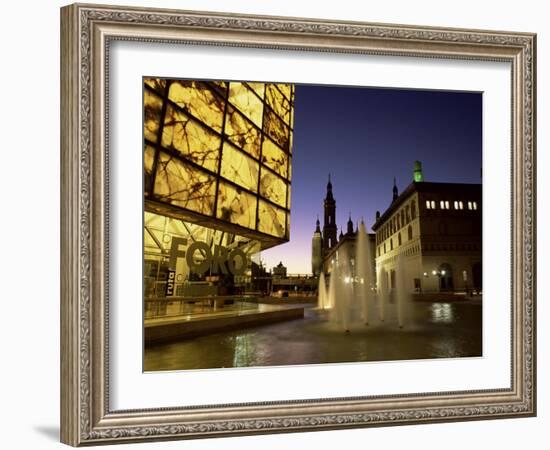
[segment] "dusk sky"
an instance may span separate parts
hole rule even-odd
[[[323,203],[329,171],[332,179],[338,227],[345,227],[350,213],[355,224],[363,217],[369,233],[377,211],[384,212],[391,202],[394,175],[400,192],[412,182],[414,160],[421,160],[425,181],[475,183],[481,183],[482,147],[482,94],[455,92],[296,85],[293,146],[290,242],[261,253],[261,257],[268,270],[282,261],[290,273],[311,273],[311,240],[318,214],[323,227]]]

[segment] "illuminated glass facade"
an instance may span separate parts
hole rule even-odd
[[[146,211],[258,240],[263,249],[288,241],[290,217],[290,190],[293,123],[294,86],[289,84],[174,80],[144,78],[144,191]]]

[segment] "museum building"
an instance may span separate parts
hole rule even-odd
[[[376,220],[372,227],[373,233],[368,233],[369,249],[375,271],[372,278],[377,280],[375,288],[380,285],[380,276],[388,276],[388,285],[392,290],[396,285],[396,268],[398,259],[402,259],[409,292],[424,293],[443,292],[482,293],[482,184],[425,182],[421,163],[417,160],[414,164],[413,180],[400,195],[394,178],[392,200],[389,206],[382,214],[376,212]],[[339,264],[342,257],[348,258],[346,266],[354,268],[355,248],[358,231],[349,215],[345,234],[342,228],[337,238],[336,207],[332,183],[329,176],[324,204],[324,225],[321,232],[319,218],[312,239],[312,273],[318,277],[322,271],[329,277],[335,264]]]
[[[394,179],[392,200],[386,211],[376,214],[376,220],[372,228],[375,233],[376,255],[375,259],[377,275],[386,274],[390,288],[395,287],[395,271],[398,259],[402,257],[404,262],[405,277],[412,292],[426,293],[447,291],[454,292],[480,293],[482,289],[482,184],[424,182],[421,163],[415,161],[413,180],[400,195]]]
[[[144,116],[144,296],[146,300],[168,296],[196,297],[254,290],[253,274],[262,272],[259,256],[260,251],[289,241],[291,168],[294,102],[294,86],[289,84],[213,81],[172,80],[157,78],[143,78]]]

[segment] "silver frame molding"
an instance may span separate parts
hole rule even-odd
[[[61,8],[61,407],[61,441],[74,446],[157,440],[307,431],[359,427],[532,416],[536,414],[536,338],[535,334],[536,262],[536,178],[535,159],[536,35],[529,33],[457,29],[274,17],[76,4]],[[512,229],[512,325],[511,385],[508,389],[306,400],[148,410],[114,411],[109,408],[108,331],[108,170],[108,69],[109,43],[114,40],[126,40],[367,54],[400,55],[429,58],[508,61],[512,68],[512,149]]]

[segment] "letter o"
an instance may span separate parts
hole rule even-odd
[[[230,272],[234,275],[244,275],[246,268],[247,257],[245,253],[241,250],[235,247],[230,253],[228,257],[228,265]],[[238,268],[235,261],[238,256],[240,259],[240,264]]]
[[[205,273],[209,269],[211,260],[212,260],[212,255],[210,247],[206,243],[202,242],[193,242],[188,248],[186,255],[186,261],[190,270],[191,271],[201,275]],[[194,259],[194,254],[197,250],[205,252],[205,256],[203,261],[197,264]]]

